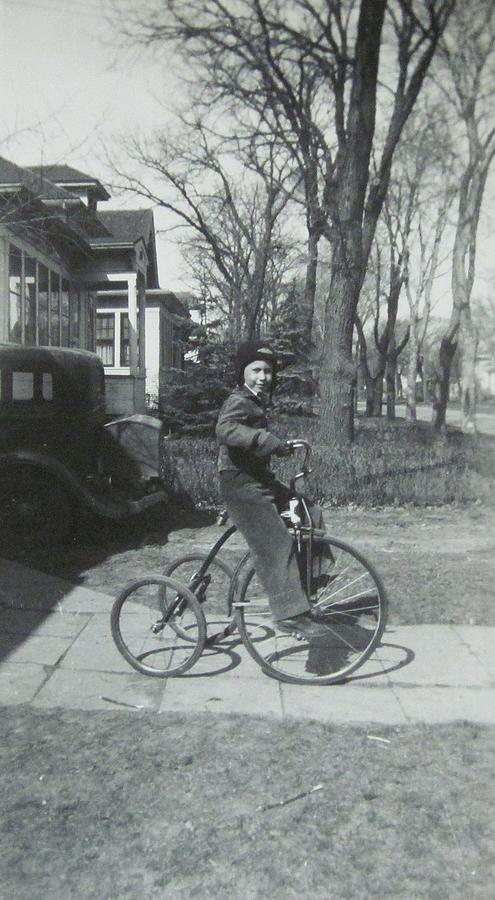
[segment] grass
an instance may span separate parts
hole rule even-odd
[[[273,900],[391,898],[395,900],[492,898],[494,822],[490,802],[495,746],[492,729],[463,724],[385,728],[339,727],[317,723],[239,717],[168,715],[120,712],[99,713],[2,709],[4,732],[0,778],[4,799],[0,829],[2,874],[1,899],[31,900],[35,897],[81,900],[188,900],[269,898]],[[318,785],[320,790],[298,799],[292,799]]]
[[[413,426],[402,423],[360,419],[354,444],[346,453],[319,443],[318,422],[315,418],[279,416],[272,426],[274,431],[282,437],[304,436],[313,446],[311,493],[317,500],[336,506],[352,503],[365,507],[413,504],[420,506],[492,501],[495,466],[495,440],[487,436],[466,436],[453,427],[439,436],[428,423],[418,422]],[[169,489],[173,495],[201,506],[219,506],[216,475],[217,444],[212,438],[178,438],[168,441],[162,466]],[[282,480],[288,480],[294,470],[294,460],[281,460],[274,465]]]

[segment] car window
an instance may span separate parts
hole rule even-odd
[[[25,401],[33,400],[34,396],[34,372],[12,371],[12,401],[26,400]]]

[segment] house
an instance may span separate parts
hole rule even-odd
[[[96,351],[105,365],[107,408],[112,415],[144,412],[146,403],[146,309],[149,295],[150,309],[155,309],[159,288],[153,216],[152,210],[101,210],[99,204],[110,199],[110,195],[98,180],[67,165],[22,168],[0,157],[0,342],[42,346],[67,346]],[[183,365],[179,352],[182,317],[187,317],[187,311],[181,304],[170,314],[168,331],[165,325],[154,332],[148,346],[161,355],[164,364]],[[165,340],[166,348],[159,346],[160,340]],[[161,320],[167,319],[166,309]]]
[[[148,289],[146,293],[146,309],[145,318],[146,344],[145,348],[146,364],[146,390],[147,404],[152,408],[158,406],[161,384],[170,370],[184,370],[184,346],[189,330],[190,315],[187,306],[176,294],[158,289]]]

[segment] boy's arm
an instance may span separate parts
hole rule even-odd
[[[244,424],[248,414],[247,401],[240,395],[232,395],[227,400],[221,410],[216,428],[216,435],[220,444],[251,451],[257,457],[267,456],[275,452],[286,444],[267,430],[262,428],[254,428]]]

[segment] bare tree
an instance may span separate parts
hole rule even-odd
[[[366,387],[366,416],[381,416],[384,390],[384,378],[387,385],[387,418],[395,418],[395,374],[398,357],[407,343],[409,335],[407,328],[398,344],[395,333],[399,299],[404,279],[403,253],[398,244],[396,228],[389,217],[387,222],[389,259],[387,265],[383,263],[383,244],[376,239],[370,259],[368,286],[364,283],[361,295],[361,303],[368,293],[368,318],[371,309],[372,327],[372,352],[369,352],[367,336],[362,317],[356,312],[356,326],[358,334],[358,355],[359,363]],[[369,298],[369,291],[374,294],[373,298]]]
[[[432,307],[433,286],[438,270],[442,237],[446,226],[447,214],[453,198],[451,186],[447,184],[436,211],[436,216],[429,229],[420,215],[418,223],[418,251],[416,256],[415,277],[412,276],[408,262],[405,280],[405,287],[410,317],[410,336],[409,357],[407,369],[407,390],[406,419],[411,422],[416,421],[416,385],[423,345],[426,335]]]
[[[442,242],[448,219],[448,212],[456,191],[456,179],[452,172],[452,154],[448,125],[442,104],[434,104],[426,97],[415,108],[403,132],[402,139],[395,156],[391,182],[384,206],[384,217],[387,224],[390,242],[400,247],[401,283],[405,288],[410,317],[407,374],[407,398],[406,417],[410,422],[416,419],[416,381],[422,345],[425,336],[431,309],[434,284],[440,265]]]
[[[325,319],[324,352],[321,369],[321,432],[325,440],[342,442],[353,438],[353,392],[355,373],[352,351],[354,319],[376,227],[388,186],[393,155],[403,128],[412,109],[453,6],[453,0],[341,0],[295,0],[290,4],[265,0],[239,0],[228,4],[222,0],[192,0],[184,5],[168,0],[137,12],[127,26],[132,36],[149,44],[171,43],[196,62],[209,104],[230,95],[252,108],[252,93],[259,93],[268,125],[278,137],[289,134],[288,145],[292,147],[305,184],[308,221],[317,239],[319,232],[332,243],[332,265]],[[379,161],[375,172],[369,165],[374,144],[377,101],[382,119],[387,122],[384,142],[374,148]],[[384,67],[387,83],[382,92],[379,74],[380,54],[384,38],[388,41]]]
[[[136,194],[173,213],[185,233],[180,242],[203,289],[228,318],[228,338],[236,340],[244,333],[251,337],[257,333],[264,311],[268,275],[285,246],[280,222],[294,189],[293,169],[284,158],[274,153],[274,143],[263,142],[261,149],[253,143],[241,153],[239,146],[234,158],[231,149],[213,141],[204,122],[198,121],[176,141],[162,135],[151,144],[133,139],[124,146],[127,158],[138,165],[141,175],[128,174],[127,163],[119,164],[113,159],[112,167],[121,187]]]
[[[458,152],[462,167],[458,203],[457,221],[453,252],[452,279],[453,308],[448,327],[442,339],[440,348],[435,423],[437,428],[444,426],[448,399],[451,364],[458,342],[460,342],[462,363],[461,392],[464,432],[475,432],[476,387],[475,382],[475,367],[477,336],[472,317],[470,301],[475,276],[476,244],[479,219],[488,172],[495,154],[495,128],[493,124],[495,105],[495,7],[490,0],[475,0],[468,4],[458,4],[442,44],[443,73],[448,72],[454,91],[453,96],[446,87],[447,99],[453,103],[464,130],[464,148]]]

